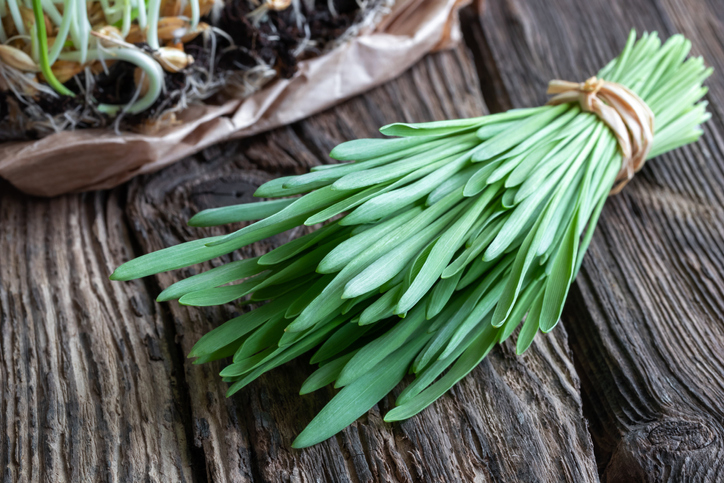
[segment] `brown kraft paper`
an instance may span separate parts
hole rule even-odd
[[[277,80],[247,98],[230,100],[221,105],[193,105],[178,115],[180,123],[151,134],[125,132],[119,135],[108,129],[86,129],[57,133],[35,141],[11,142],[0,144],[0,175],[22,191],[32,195],[53,196],[73,192],[112,188],[140,174],[154,172],[206,147],[224,140],[249,136],[300,120],[399,76],[428,52],[448,47],[461,39],[457,11],[470,0],[399,0],[374,29],[354,37],[322,56],[300,62],[293,78]]]

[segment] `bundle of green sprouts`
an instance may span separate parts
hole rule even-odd
[[[227,87],[237,96],[249,95],[277,76],[289,77],[293,74],[297,58],[320,52],[354,29],[350,28],[373,21],[392,0],[375,0],[337,12],[334,0],[319,8],[314,1],[261,0],[0,0],[0,140],[21,138],[29,131],[38,136],[76,127],[98,127],[124,115],[157,121],[165,116],[171,121],[174,113]],[[222,29],[201,20],[218,22]]]
[[[294,447],[305,447],[323,441],[355,421],[395,387],[409,371],[416,377],[401,393],[385,421],[403,420],[421,412],[479,364],[494,345],[508,339],[523,322],[517,337],[517,353],[525,352],[538,332],[548,333],[557,325],[570,285],[579,269],[604,204],[622,167],[622,155],[614,133],[599,117],[571,102],[460,120],[383,126],[382,133],[396,138],[354,140],[335,147],[330,157],[351,162],[314,167],[308,174],[277,179],[260,186],[255,196],[277,199],[202,211],[189,220],[190,226],[213,226],[232,222],[260,220],[226,236],[199,239],[151,253],[124,264],[111,277],[115,280],[130,280],[207,261],[303,224],[322,226],[259,257],[234,261],[175,283],[160,294],[158,301],[180,300],[183,305],[204,306],[224,304],[249,296],[252,302],[269,302],[221,325],[200,339],[189,355],[201,363],[230,357],[234,360],[220,372],[232,395],[270,369],[314,349],[311,362],[320,366],[302,385],[301,395],[333,383],[340,390],[295,440]],[[697,140],[706,118],[703,81],[710,73],[700,58],[686,59],[691,43],[677,34],[662,45],[656,34],[644,34],[639,41],[633,32],[620,56],[600,71],[599,77],[625,86],[642,98],[655,116],[655,134],[649,158]]]

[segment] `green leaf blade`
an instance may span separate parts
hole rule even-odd
[[[306,448],[329,438],[343,429],[369,410],[395,387],[402,380],[413,357],[426,341],[429,336],[423,335],[413,342],[402,347],[384,359],[374,369],[341,390],[322,410],[297,437],[291,446],[295,448]]]

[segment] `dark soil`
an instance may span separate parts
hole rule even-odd
[[[206,83],[213,60],[215,84],[206,92],[210,96],[217,91],[224,76],[233,71],[246,71],[259,65],[260,61],[274,69],[278,77],[289,78],[295,74],[298,61],[321,54],[329,44],[340,37],[358,19],[359,7],[355,0],[333,0],[334,15],[330,10],[327,0],[316,0],[311,11],[306,8],[307,1],[301,0],[301,11],[304,21],[300,25],[293,7],[280,11],[271,10],[256,24],[248,17],[253,8],[249,0],[228,0],[217,26],[233,39],[236,45],[232,47],[222,36],[216,36],[216,53],[213,58],[201,35],[184,45],[185,51],[194,57],[194,63],[176,75],[165,72],[165,90],[153,106],[141,114],[123,116],[121,129],[130,129],[150,119],[154,119],[176,105],[185,96],[187,102],[203,100],[189,95],[188,80],[192,77],[198,82]],[[97,103],[118,104],[125,105],[133,99],[136,89],[133,77],[135,66],[125,62],[117,62],[110,66],[107,73],[103,72],[95,76],[95,85],[92,95]],[[112,124],[114,120],[85,106],[85,98],[79,86],[85,85],[84,73],[66,83],[67,87],[78,95],[74,98],[64,96],[58,98],[42,95],[35,100],[45,113],[56,116],[73,109],[90,111],[93,126],[81,121],[75,128],[81,128]],[[5,100],[11,93],[0,92],[0,140],[23,138],[28,139],[38,138],[48,133],[30,128],[20,135],[16,126],[9,126],[8,114]],[[304,49],[295,56],[295,52],[303,43]],[[145,43],[137,46],[148,49]]]

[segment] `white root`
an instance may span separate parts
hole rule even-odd
[[[132,9],[131,0],[122,0],[123,4],[122,30],[120,31],[121,38],[125,38],[128,34],[130,30],[132,21],[131,19]]]
[[[142,112],[155,103],[161,92],[163,84],[163,71],[159,63],[149,56],[138,49],[122,48],[114,48],[104,51],[108,56],[117,60],[129,62],[143,69],[149,78],[149,86],[145,95],[125,109],[124,106],[103,104],[98,107],[99,111],[112,115],[116,114],[122,110],[129,113],[134,114]],[[74,51],[61,54],[60,59],[79,62],[81,57],[79,52]],[[87,60],[97,60],[103,55],[98,48],[87,52]]]
[[[54,4],[51,0],[40,0],[44,11],[55,25],[60,25],[62,21],[62,17],[60,13]]]
[[[158,31],[158,24],[160,12],[160,0],[149,0],[148,9],[147,43],[152,50],[158,50],[159,46]]]
[[[190,0],[191,12],[191,31],[195,31],[199,25],[200,17],[200,11],[199,0]]]
[[[49,64],[52,65],[57,60],[59,55],[63,48],[69,33],[75,7],[74,2],[77,0],[64,0],[64,12],[55,41],[49,52]]]
[[[32,10],[34,0],[0,0],[0,32],[0,89],[12,91],[22,106],[15,115],[20,130],[37,129],[39,134],[77,125],[105,125],[107,120],[100,112],[115,116],[140,113],[155,104],[154,117],[160,118],[184,108],[191,102],[204,99],[226,87],[240,95],[245,96],[257,91],[277,75],[277,71],[252,52],[248,52],[255,60],[252,67],[238,64],[239,71],[217,71],[218,54],[238,48],[230,34],[201,21],[201,15],[212,17],[212,23],[218,22],[225,5],[223,0],[178,0],[172,5],[174,12],[167,10],[163,0],[38,0],[47,23],[48,45],[41,46],[36,26],[29,20],[27,8]],[[132,100],[126,106],[98,104],[93,95],[97,73],[102,69],[108,75],[107,61],[124,61],[135,65],[136,90]],[[256,23],[261,22],[269,11],[278,11],[293,7],[292,19],[305,34],[291,54],[298,56],[304,52],[321,50],[312,39],[308,23],[303,14],[303,4],[310,10],[314,8],[314,0],[252,0],[258,7],[248,15]],[[64,94],[58,86],[74,78],[81,101],[74,108],[53,116],[43,112],[38,96],[60,97],[52,85]],[[183,78],[184,85],[164,95],[164,102],[157,102],[165,89],[164,72],[176,73],[190,66],[195,59],[184,51],[183,45],[203,34],[204,62],[194,65]],[[47,48],[47,58],[42,61],[42,72],[50,65],[58,83],[40,82],[35,74],[41,70],[40,48]],[[17,32],[9,38],[5,28],[9,20]],[[276,25],[271,21],[269,40],[275,39]],[[217,36],[227,40],[229,47],[217,46]],[[356,0],[360,2],[373,1],[387,5],[395,0]],[[337,16],[333,0],[327,0],[330,12]],[[140,49],[132,43],[147,42],[149,49]],[[75,75],[85,70],[84,82]]]
[[[80,45],[80,63],[85,63],[87,60],[88,46],[91,28],[87,16],[86,5],[85,0],[75,0],[75,3],[77,14],[74,18],[76,22]]]
[[[138,4],[137,7],[138,15],[137,19],[139,27],[142,31],[146,29],[147,25],[147,11],[145,7],[145,0],[137,0]]]
[[[20,35],[27,35],[28,33],[25,27],[20,11],[19,7],[16,0],[7,0],[8,9],[15,25],[16,29]]]

